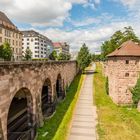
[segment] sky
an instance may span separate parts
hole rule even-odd
[[[37,31],[45,35],[53,41],[64,41],[69,43],[71,47],[71,51],[74,52],[79,50],[83,43],[86,43],[92,53],[97,52],[95,51],[100,51],[100,47],[102,43],[106,40],[110,38],[110,37],[115,31],[120,30],[127,26],[132,26],[137,36],[140,37],[140,0],[0,0],[0,10],[4,12],[20,30],[28,30],[32,29]]]

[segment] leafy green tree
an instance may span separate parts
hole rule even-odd
[[[131,90],[132,94],[133,104],[137,106],[137,105],[140,100],[140,78],[138,78],[137,82],[134,88],[132,89]]]
[[[9,43],[5,42],[4,44],[0,46],[0,57],[7,61],[10,61],[12,57],[12,50]]]
[[[57,53],[54,49],[50,55],[49,54],[49,59],[52,60],[57,60],[57,56],[58,58]]]
[[[24,53],[24,59],[27,60],[31,60],[32,58],[32,51],[31,50],[27,48]]]
[[[112,52],[117,48],[121,46],[121,44],[129,40],[131,40],[135,42],[138,42],[139,44],[140,41],[136,35],[135,34],[131,26],[127,27],[124,27],[124,31],[120,31],[120,30],[115,32],[111,37],[110,39],[104,42],[101,46],[102,53],[101,56],[102,59],[106,59],[106,56],[110,53]]]
[[[58,57],[58,60],[70,60],[71,56],[63,53],[60,53]]]
[[[3,58],[3,45],[1,45],[0,48],[0,58]]]
[[[84,43],[81,48],[78,54],[77,61],[79,66],[82,71],[91,63],[91,56],[89,52],[88,48],[85,43]]]

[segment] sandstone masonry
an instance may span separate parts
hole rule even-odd
[[[32,106],[33,111],[32,113],[36,116],[38,125],[39,124],[41,124],[42,118],[42,113],[40,108],[41,106],[41,97],[42,87],[44,83],[45,80],[48,79],[51,81],[51,92],[52,96],[56,94],[56,88],[57,75],[61,75],[63,82],[63,84],[64,88],[65,88],[70,85],[70,84],[74,78],[78,71],[77,63],[74,61],[64,61],[62,62],[31,62],[11,63],[4,63],[0,64],[0,131],[1,139],[3,140],[7,140],[7,121],[9,109],[13,98],[20,89],[25,88],[29,90],[31,94],[32,103],[29,105]]]
[[[130,91],[131,88],[135,86],[136,83],[139,76],[140,70],[140,46],[137,44],[131,41],[127,41],[129,42],[125,42],[120,48],[116,50],[111,54],[108,55],[108,59],[104,64],[104,70],[105,76],[107,76],[109,80],[109,94],[113,101],[117,104],[122,105],[127,104],[131,104],[132,102],[132,95]]]

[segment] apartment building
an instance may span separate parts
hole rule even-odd
[[[69,51],[70,47],[66,42],[60,43],[62,42],[54,42],[53,45],[54,45],[54,49],[57,53],[58,54],[63,53],[67,55],[71,54],[70,53]]]
[[[10,45],[13,51],[13,55],[12,60],[13,60],[17,61],[22,59],[22,34],[18,29],[10,20],[4,13],[0,11],[0,45],[1,45],[6,42],[8,42]]]
[[[22,50],[23,56],[24,54],[26,50],[26,49],[30,49],[32,52],[32,57],[33,59],[42,58],[48,58],[48,57],[53,50],[54,49],[52,41],[45,36],[33,30],[30,30],[26,31],[22,31],[23,36],[22,43]]]

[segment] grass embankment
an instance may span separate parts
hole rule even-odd
[[[67,92],[65,100],[61,102],[57,105],[56,112],[53,117],[48,120],[46,120],[44,126],[38,130],[38,136],[37,140],[65,140],[69,126],[70,121],[72,117],[73,112],[77,99],[82,83],[83,79],[83,75],[78,75],[74,80],[70,86]],[[48,132],[48,133],[44,138],[42,135],[46,132]]]
[[[121,107],[114,104],[110,98],[106,93],[105,88],[105,78],[102,74],[102,68],[101,64],[97,63],[96,72],[97,72],[94,76],[94,84],[95,90],[94,95],[94,99],[97,106],[98,116],[98,120],[99,122],[97,126],[97,130],[99,135],[99,140],[140,140],[140,114],[135,108],[125,107]]]

